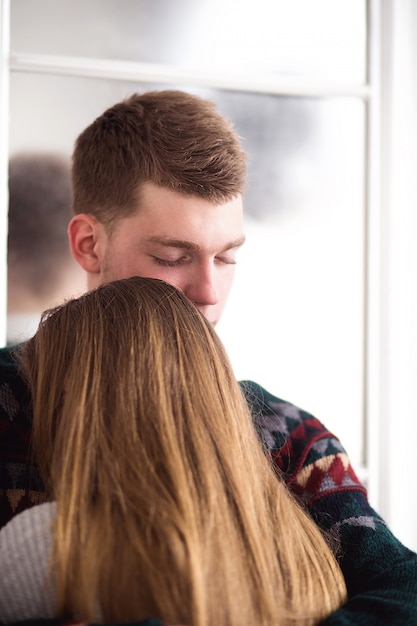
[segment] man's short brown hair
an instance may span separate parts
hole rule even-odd
[[[220,114],[213,103],[194,95],[176,90],[166,90],[134,95],[108,109],[80,134],[76,142],[73,158],[73,213],[89,213],[108,226],[120,218],[129,216],[137,210],[137,190],[141,183],[148,182],[189,195],[195,195],[216,203],[226,201],[244,192],[246,172],[246,155],[241,145],[240,140],[231,123]]]

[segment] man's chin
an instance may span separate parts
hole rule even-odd
[[[202,313],[202,314],[210,324],[211,325],[214,327],[216,326],[219,320],[218,317],[211,317],[207,315],[202,311],[199,312]]]
[[[207,311],[207,307],[205,310],[199,306],[197,306],[197,307],[199,311],[206,319],[212,326],[216,326],[219,320],[220,316],[219,314],[212,314],[215,312],[211,311]]]

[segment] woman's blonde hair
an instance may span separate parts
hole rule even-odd
[[[254,429],[253,422],[222,345],[211,326],[183,294],[163,281],[136,277],[112,282],[46,313],[34,338],[21,350],[20,359],[32,390],[34,414],[33,446],[50,497],[57,500],[52,568],[57,578],[59,612],[88,619],[119,622],[158,617],[171,624],[185,623],[191,626],[316,624],[342,604],[346,594],[343,578],[336,561],[320,531],[293,498],[269,462]]]

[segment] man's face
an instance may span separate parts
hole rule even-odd
[[[133,216],[123,219],[117,224],[109,238],[100,224],[97,252],[101,260],[100,271],[90,276],[89,287],[94,287],[109,281],[136,275],[162,279],[182,290],[213,325],[218,322],[231,288],[234,275],[237,251],[244,241],[242,218],[242,199],[238,197],[224,204],[214,205],[201,198],[184,195],[149,183],[141,186],[138,212]]]

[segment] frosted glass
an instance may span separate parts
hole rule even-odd
[[[346,98],[323,99],[291,98],[245,93],[193,90],[215,100],[221,110],[233,120],[249,154],[249,179],[245,206],[247,242],[241,252],[235,285],[218,330],[230,354],[237,377],[257,380],[272,392],[313,412],[340,436],[357,467],[362,459],[363,408],[364,246],[364,155],[365,109],[362,101]],[[70,155],[77,134],[108,106],[133,92],[149,89],[146,85],[68,77],[19,74],[12,74],[10,144],[12,153],[24,150],[56,151]]]
[[[366,57],[366,0],[122,0],[70,0],[13,0],[12,5],[12,49],[17,52],[107,58],[175,65],[190,69],[213,72],[232,72],[238,75],[280,74],[338,81],[362,83],[365,79]]]

